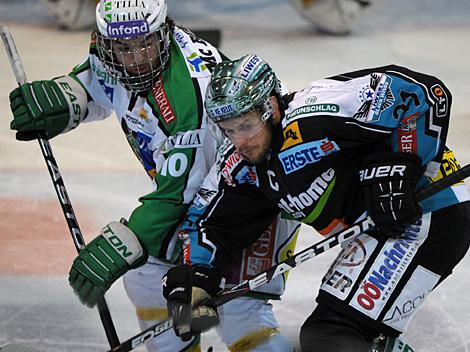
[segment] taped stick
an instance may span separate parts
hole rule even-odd
[[[85,247],[85,242],[77,221],[75,214],[56,161],[53,155],[51,146],[48,140],[39,135],[38,141],[51,178],[68,226],[78,253]],[[7,26],[0,25],[0,37],[1,37],[14,74],[19,87],[27,82],[27,78],[18,52],[12,35]],[[119,346],[120,342],[111,317],[106,301],[104,297],[98,301],[97,306],[101,321],[105,331],[109,344],[111,348]]]

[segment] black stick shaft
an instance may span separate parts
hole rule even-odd
[[[457,171],[428,186],[417,192],[417,200],[421,201],[449,187],[454,184],[459,182],[465,179],[470,176],[470,164],[469,164],[462,167]]]
[[[80,229],[71,203],[56,161],[53,155],[51,146],[48,140],[40,136],[38,139],[39,144],[51,178],[68,226],[78,253],[85,247],[84,239]],[[13,38],[7,26],[0,26],[0,35],[2,39],[14,74],[19,87],[27,82],[27,78]],[[98,312],[111,348],[119,346],[120,342],[111,317],[110,312],[104,297],[97,303]]]

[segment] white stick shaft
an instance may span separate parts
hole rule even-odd
[[[13,72],[19,85],[24,85],[27,81],[26,75],[14,41],[11,33],[8,26],[0,25],[0,36],[4,44],[8,58],[9,58]]]

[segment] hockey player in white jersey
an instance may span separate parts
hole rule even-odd
[[[73,263],[69,278],[71,286],[83,304],[93,307],[115,281],[124,275],[124,284],[128,295],[135,306],[140,326],[144,329],[167,317],[166,302],[161,293],[160,279],[172,265],[179,263],[181,249],[175,230],[215,159],[217,143],[216,138],[209,132],[203,100],[213,67],[223,59],[223,55],[214,47],[185,29],[177,26],[167,16],[166,0],[101,0],[96,9],[97,31],[93,32],[89,55],[66,76],[28,83],[10,92],[11,108],[14,116],[11,126],[18,140],[33,140],[40,134],[47,140],[76,128],[80,123],[104,119],[115,113],[130,146],[148,174],[154,191],[140,198],[141,205],[134,210],[127,221],[111,222],[103,228],[102,232],[82,250]],[[238,299],[220,309],[221,323],[218,333],[231,351],[288,351],[293,349],[279,333],[279,327],[267,299],[279,297],[284,288],[284,277],[261,290],[256,297]],[[225,274],[228,286],[250,277],[284,258],[295,242],[298,224],[277,218],[252,248],[239,253],[238,263],[227,268]],[[199,336],[184,342],[170,331],[147,343],[148,351],[200,351]],[[256,246],[270,249],[260,252]]]

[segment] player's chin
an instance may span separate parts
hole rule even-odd
[[[132,74],[133,75],[145,75],[151,73],[151,67],[147,66],[135,66],[127,69],[128,73]]]
[[[259,164],[263,159],[264,161],[264,154],[254,151],[249,151],[251,152],[240,153],[244,159],[248,162],[252,164]]]

